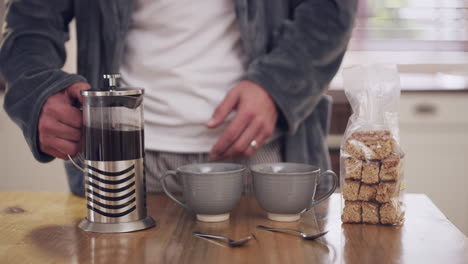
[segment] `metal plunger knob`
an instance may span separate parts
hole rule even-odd
[[[121,75],[118,73],[114,73],[116,74],[105,74],[104,73],[103,78],[108,80],[109,82],[109,86],[111,89],[117,86],[117,79],[121,78]]]

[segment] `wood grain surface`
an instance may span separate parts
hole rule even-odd
[[[87,233],[77,228],[78,222],[86,215],[85,199],[62,193],[17,193],[5,192],[0,194],[0,263],[425,263],[468,263],[468,240],[434,205],[425,195],[416,195],[408,194],[405,199],[407,204],[407,220],[402,227],[340,224],[340,197],[336,193],[328,201],[305,213],[299,222],[289,223],[277,223],[266,219],[265,214],[253,197],[243,197],[240,203],[233,212],[229,221],[217,223],[204,223],[196,221],[194,215],[180,207],[163,195],[148,195],[149,214],[153,216],[157,222],[157,227],[144,231],[121,234],[105,234]],[[221,243],[192,236],[193,231],[207,232],[239,238],[252,234],[256,237],[243,248],[230,248]],[[311,233],[330,230],[327,235],[316,241],[304,241],[295,236],[264,231],[254,228],[259,224],[275,227],[298,228]]]

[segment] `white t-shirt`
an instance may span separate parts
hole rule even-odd
[[[215,129],[209,129],[204,126],[230,89],[237,84],[245,71],[239,33],[232,0],[206,0],[202,1],[180,0],[137,0],[126,42],[124,57],[120,71],[124,86],[145,88],[144,110],[145,124],[145,148],[152,150],[187,153],[200,152],[209,152],[228,124],[227,122]]]

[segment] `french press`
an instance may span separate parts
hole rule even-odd
[[[157,223],[147,214],[146,201],[146,186],[144,166],[144,152],[143,99],[144,89],[117,88],[117,79],[121,76],[117,74],[108,74],[103,77],[109,81],[109,87],[105,90],[89,90],[81,91],[83,102],[82,106],[84,131],[82,142],[82,152],[78,155],[84,168],[82,168],[70,157],[72,163],[84,172],[85,188],[85,194],[87,201],[87,217],[80,222],[79,227],[86,231],[105,233],[130,232],[153,227]]]

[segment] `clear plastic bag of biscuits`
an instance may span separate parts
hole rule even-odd
[[[405,214],[403,196],[405,185],[403,169],[404,154],[400,143],[398,123],[398,111],[400,96],[400,83],[396,66],[375,65],[355,66],[343,69],[343,81],[346,96],[352,108],[353,113],[350,118],[342,142],[340,152],[340,172],[342,196],[342,223],[396,225],[403,224]]]

